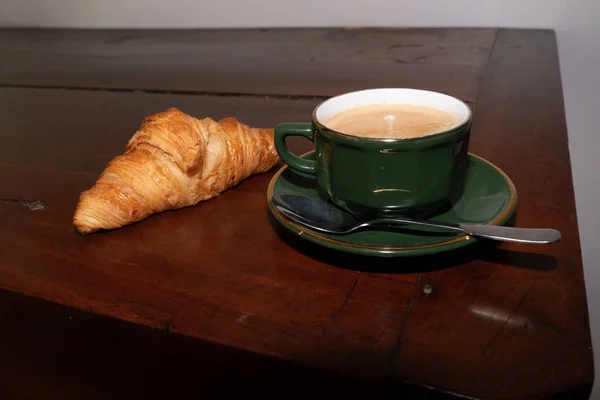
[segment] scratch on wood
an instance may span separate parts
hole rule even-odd
[[[387,49],[387,51],[390,51],[397,48],[417,48],[424,47],[423,45],[413,44],[397,44],[393,45],[390,45]]]
[[[529,295],[535,285],[535,281],[526,291],[514,309],[507,317],[504,321],[500,328],[496,331],[490,340],[486,344],[482,350],[481,354],[485,356],[489,348],[492,344],[497,338],[504,329],[513,316],[520,308],[524,303],[526,299]]]
[[[391,372],[393,368],[395,360],[400,353],[402,349],[403,338],[406,327],[411,314],[413,302],[415,298],[422,275],[420,273],[414,283],[413,289],[411,295],[407,308],[407,310],[403,319],[395,342],[388,352],[388,372]]]
[[[45,210],[47,207],[47,203],[43,201],[37,200],[16,199],[8,198],[0,198],[0,202],[4,202],[13,203],[19,204],[31,211],[36,211]]]
[[[163,331],[167,333],[170,333],[170,331],[173,325],[173,321],[175,317],[175,315],[173,314],[169,316],[169,317],[165,322],[163,326]]]
[[[220,302],[213,310],[209,317],[209,319],[212,319],[216,314],[220,308],[220,304],[221,306]]]
[[[428,62],[427,61],[427,58],[424,56],[418,56],[420,57],[416,57],[410,60],[404,60],[397,58],[389,58],[389,60],[393,61],[399,64],[406,64],[419,63],[419,64]]]
[[[355,280],[344,301],[340,310],[341,311],[343,311],[345,308],[349,300],[352,296],[354,292],[361,275],[361,274],[359,271],[357,277]]]

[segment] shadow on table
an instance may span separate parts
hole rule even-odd
[[[556,259],[549,255],[534,252],[535,248],[543,245],[530,245],[532,251],[516,251],[499,248],[501,242],[495,241],[479,241],[471,245],[450,251],[425,256],[403,257],[382,257],[368,256],[346,253],[320,246],[302,239],[286,229],[271,215],[269,215],[271,225],[281,239],[294,249],[318,261],[345,269],[369,272],[390,273],[416,273],[447,269],[459,266],[472,261],[481,261],[492,264],[498,264],[523,269],[542,270],[554,270],[557,265]]]

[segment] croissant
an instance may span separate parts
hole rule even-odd
[[[279,160],[273,141],[273,129],[252,128],[230,117],[216,122],[210,118],[197,119],[175,108],[170,108],[165,111],[145,117],[138,131],[130,138],[124,153],[111,160],[92,187],[80,195],[73,219],[74,226],[80,234],[89,234],[99,230],[115,229],[142,220],[155,213],[190,206],[214,197],[253,174],[264,172],[272,168]]]

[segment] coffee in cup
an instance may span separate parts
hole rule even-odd
[[[450,129],[459,122],[456,116],[448,112],[427,106],[407,104],[377,104],[373,105],[365,105],[343,111],[327,119],[324,123],[328,128],[351,135],[375,138],[414,138],[443,132]]]

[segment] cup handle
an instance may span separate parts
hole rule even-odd
[[[312,124],[306,123],[282,123],[275,128],[274,139],[276,149],[280,157],[292,170],[311,175],[316,176],[316,165],[315,161],[301,158],[291,153],[287,147],[285,141],[288,136],[302,136],[308,138],[312,143],[314,140],[314,133],[312,129]]]

